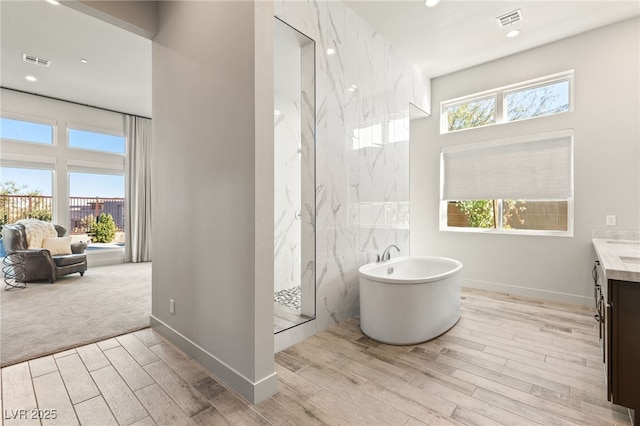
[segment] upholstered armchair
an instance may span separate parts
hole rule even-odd
[[[16,277],[17,281],[26,283],[41,280],[47,280],[52,283],[58,278],[65,275],[77,272],[82,276],[87,269],[87,260],[84,251],[87,247],[85,243],[70,244],[70,240],[62,238],[66,233],[66,229],[59,225],[54,225],[59,238],[47,238],[50,244],[46,244],[41,248],[28,248],[25,225],[20,223],[2,225],[2,240],[7,256],[14,254],[23,263],[24,271],[24,277]]]

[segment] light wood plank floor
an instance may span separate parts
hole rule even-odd
[[[362,335],[355,317],[275,355],[280,382],[279,392],[263,403],[253,406],[223,386],[174,346],[149,329],[3,368],[1,372],[2,396],[0,403],[5,424],[168,425],[356,425],[360,424],[391,425],[591,425],[630,424],[627,410],[607,403],[597,334],[592,310],[575,306],[554,304],[474,290],[463,290],[463,318],[446,334],[429,342],[412,346],[390,346],[377,343]],[[45,415],[55,408],[57,418],[39,421],[12,419],[23,410],[30,416],[35,408]]]

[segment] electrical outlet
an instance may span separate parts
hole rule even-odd
[[[616,224],[616,216],[614,215],[606,215],[606,225],[609,226],[615,226]]]
[[[169,308],[170,314],[175,314],[175,303],[174,299],[170,299],[169,302]]]

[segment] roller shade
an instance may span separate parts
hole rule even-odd
[[[571,198],[573,191],[572,130],[558,133],[543,135],[527,139],[497,141],[441,148],[442,186],[441,199],[446,200],[477,200],[500,199],[551,200]]]

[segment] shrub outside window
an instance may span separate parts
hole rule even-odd
[[[565,232],[569,231],[569,200],[550,200],[546,201],[536,200],[467,200],[465,201],[451,201],[447,203],[446,219],[447,227],[489,229],[509,231],[525,230],[530,231],[558,231]]]

